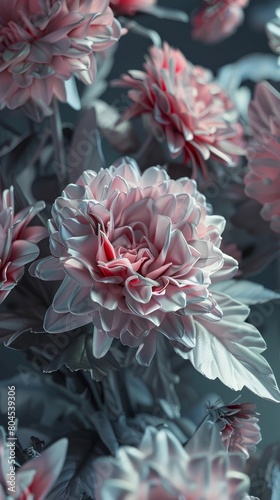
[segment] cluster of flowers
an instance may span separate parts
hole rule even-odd
[[[143,115],[145,128],[157,140],[146,145],[169,156],[164,166],[144,159],[153,152],[136,153],[141,169],[133,157],[120,158],[109,167],[98,167],[90,160],[74,168],[74,182],[64,182],[62,193],[49,202],[22,203],[35,197],[33,185],[24,198],[16,170],[9,177],[4,166],[0,174],[3,188],[0,203],[0,302],[3,308],[0,334],[7,346],[24,351],[49,365],[46,371],[59,371],[65,383],[54,421],[61,425],[56,434],[49,431],[48,447],[41,453],[29,448],[33,460],[26,460],[27,452],[17,444],[16,500],[71,497],[73,490],[80,498],[115,499],[195,499],[249,500],[250,479],[244,471],[245,463],[261,439],[256,409],[252,403],[210,404],[205,418],[196,426],[182,413],[173,392],[175,382],[185,384],[189,364],[208,379],[219,379],[232,390],[240,390],[245,386],[261,397],[280,403],[280,393],[271,367],[262,355],[266,345],[258,329],[248,322],[250,300],[240,300],[250,289],[250,283],[233,279],[238,270],[238,261],[226,252],[222,239],[227,219],[214,213],[203,192],[210,173],[233,172],[246,153],[249,165],[241,167],[242,196],[232,195],[241,203],[246,196],[262,204],[260,215],[269,222],[274,239],[280,231],[280,135],[279,94],[266,82],[259,83],[249,107],[246,138],[235,104],[210,71],[187,60],[182,52],[166,43],[151,47],[142,71],[132,70],[115,82],[115,86],[128,87],[131,104],[115,125],[119,141],[130,139],[132,118]],[[76,89],[75,78],[92,85],[98,77],[96,67],[102,61],[95,52],[103,52],[109,58],[111,48],[126,31],[114,15],[134,15],[137,11],[158,13],[156,1],[84,0],[9,0],[2,3],[0,14],[0,108],[19,109],[37,122],[50,115],[55,115],[56,125],[52,131],[38,128],[26,143],[18,138],[7,141],[0,150],[0,158],[34,143],[35,153],[29,162],[36,172],[45,169],[56,187],[61,187],[61,179],[51,163],[60,158],[70,134],[73,146],[89,126],[84,116],[94,117],[98,128],[98,101],[94,100],[73,131],[59,129],[57,101],[70,102]],[[193,37],[213,43],[231,34],[240,23],[248,0],[205,0],[193,17]],[[1,429],[0,450],[0,500],[8,498],[7,464],[8,445]],[[272,49],[279,54],[280,41],[279,20],[275,19],[267,27]],[[24,297],[33,286],[38,292],[40,308],[32,313],[33,304],[24,307]],[[180,169],[190,167],[194,178],[187,177],[184,170],[174,181],[169,163],[170,157]],[[256,286],[256,303],[280,296]],[[61,351],[54,357],[48,349],[52,335]],[[72,475],[67,471],[77,454],[79,464]],[[89,450],[81,445],[84,436],[90,443]],[[39,435],[47,437],[46,427],[38,428]],[[88,465],[79,466],[88,450]],[[40,213],[41,225],[33,225],[33,220]],[[9,184],[6,177],[15,179],[15,189]],[[176,371],[179,356],[184,366]],[[45,256],[36,261],[41,249]],[[88,370],[92,378],[88,379],[83,370]],[[169,378],[162,375],[167,366]],[[70,423],[64,423],[69,410]],[[75,414],[80,404],[81,416]]]

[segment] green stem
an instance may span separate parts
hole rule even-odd
[[[54,150],[54,169],[58,178],[59,184],[61,189],[65,189],[64,188],[67,182],[67,176],[64,149],[64,144],[63,131],[58,101],[54,99],[52,105],[54,113],[50,117],[51,132],[52,134]]]

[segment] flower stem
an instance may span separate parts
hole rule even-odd
[[[165,164],[165,156],[162,150],[161,144],[156,140],[152,133],[146,137],[141,147],[135,155],[134,153],[134,159],[136,160],[141,171],[143,171],[150,166],[154,164],[154,156],[156,153],[157,164]]]
[[[63,131],[60,112],[58,102],[54,98],[52,105],[54,113],[50,117],[51,132],[53,140],[54,152],[54,162],[53,166],[58,179],[59,185],[63,190],[67,182],[66,173],[66,169],[64,149]]]

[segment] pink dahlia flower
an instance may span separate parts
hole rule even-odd
[[[68,442],[66,438],[61,439],[50,446],[38,457],[27,462],[21,467],[16,469],[15,476],[11,476],[11,464],[10,462],[11,452],[10,444],[13,442],[9,441],[9,446],[7,446],[4,429],[0,427],[0,464],[1,468],[0,477],[0,500],[12,499],[19,500],[41,500],[45,499],[48,493],[58,477],[62,469],[65,459],[67,450]]]
[[[256,408],[254,404],[248,403],[238,403],[234,402],[225,406],[217,404],[209,408],[209,415],[218,426],[220,430],[223,444],[228,452],[239,452],[244,454],[247,458],[256,451],[256,446],[261,440],[260,428],[258,424],[259,420],[257,417]]]
[[[137,11],[138,12],[147,12],[149,9],[149,7],[154,6],[157,2],[157,0],[111,0],[110,5],[113,10],[116,14],[117,15],[135,15]]]
[[[65,332],[87,324],[93,323],[93,354],[98,358],[104,356],[111,346],[113,339],[119,339],[122,344],[137,349],[136,358],[140,364],[149,365],[155,353],[158,335],[164,335],[180,355],[190,360],[197,369],[210,378],[218,377],[235,389],[240,389],[245,383],[253,390],[269,397],[280,397],[269,366],[259,354],[266,346],[256,329],[244,322],[249,310],[219,293],[215,297],[210,288],[211,283],[225,280],[233,276],[237,269],[237,261],[220,251],[221,237],[225,224],[223,217],[208,215],[205,199],[196,189],[196,182],[185,177],[174,182],[161,168],[151,167],[141,176],[137,166],[133,160],[125,159],[118,166],[96,172],[86,170],[75,184],[69,184],[53,205],[52,218],[49,222],[51,256],[31,265],[31,272],[43,280],[63,280],[46,315],[44,329],[51,333]]]
[[[145,500],[163,500],[182,499],[199,500],[203,499],[212,500],[234,500],[247,500],[250,483],[249,478],[242,472],[244,464],[243,456],[238,453],[226,452],[221,441],[218,428],[211,422],[204,422],[184,448],[174,435],[167,429],[158,430],[148,426],[138,449],[128,446],[121,447],[114,458],[108,457],[96,460],[94,465],[95,479],[95,499],[100,500],[118,498],[124,500]]]
[[[14,212],[14,205],[13,186],[9,190],[4,191],[0,200],[0,270],[1,274],[0,281],[0,303],[4,302],[3,301],[22,276],[24,272],[24,265],[31,262],[39,255],[39,247],[35,244],[48,235],[47,229],[40,226],[36,226],[26,227],[29,223],[45,206],[44,202],[37,202],[34,206],[28,207],[15,215]]]
[[[244,153],[242,146],[242,126],[230,119],[230,112],[233,108],[233,104],[220,86],[212,80],[211,72],[203,68],[192,65],[179,50],[175,50],[165,43],[163,49],[152,47],[144,65],[144,71],[131,70],[127,75],[123,75],[120,80],[114,82],[115,86],[132,87],[127,94],[133,103],[123,115],[124,120],[141,115],[145,115],[152,131],[158,140],[166,141],[169,152],[172,158],[176,158],[183,153],[185,161],[191,160],[194,167],[199,166],[204,169],[204,161],[213,156],[219,160],[231,165],[236,162],[237,156]]]
[[[5,105],[12,110],[24,105],[26,112],[33,117],[51,114],[50,105],[53,97],[65,103],[67,99],[65,82],[74,75],[87,84],[93,83],[95,76],[95,63],[94,52],[103,50],[117,41],[120,36],[120,26],[113,16],[112,10],[108,6],[110,0],[2,0],[0,12],[0,99],[2,109]]]
[[[232,35],[243,21],[244,17],[243,9],[248,5],[249,0],[205,0],[201,6],[194,14],[192,18],[193,29],[192,34],[193,38],[208,43],[216,43]]]
[[[244,180],[245,184],[245,191],[248,196],[258,201],[263,207],[260,213],[264,220],[269,221],[271,229],[276,232],[280,233],[280,128],[280,115],[279,111],[280,95],[267,83],[261,83],[257,85],[254,99],[251,103],[249,109],[249,115],[253,131],[254,139],[249,147],[247,152],[248,164],[248,172],[245,176]]]

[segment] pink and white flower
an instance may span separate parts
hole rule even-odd
[[[144,71],[132,70],[126,75],[122,75],[120,80],[113,82],[115,86],[130,87],[128,94],[132,104],[123,115],[124,121],[143,114],[151,131],[159,141],[165,141],[172,159],[184,154],[184,161],[191,161],[194,168],[198,166],[203,169],[205,160],[214,157],[223,163],[231,165],[236,164],[238,155],[244,154],[242,143],[242,128],[231,115],[234,105],[224,91],[213,79],[210,71],[190,63],[179,50],[172,48],[165,42],[162,49],[154,46],[150,48],[150,55],[145,58]]]
[[[253,132],[254,139],[248,148],[247,152],[248,164],[248,172],[245,176],[244,180],[245,184],[245,191],[248,196],[258,201],[263,207],[260,212],[263,219],[269,221],[271,229],[276,232],[280,233],[280,124],[280,115],[279,111],[280,95],[274,88],[264,81],[256,86],[255,96],[249,107],[249,116]]]
[[[0,500],[4,500],[12,498],[16,500],[44,500],[61,472],[65,459],[67,450],[68,440],[64,437],[50,446],[38,457],[27,462],[20,468],[15,471],[15,490],[11,495],[11,486],[8,482],[11,471],[9,463],[11,450],[7,445],[4,429],[0,427]]]
[[[0,20],[0,99],[2,109],[5,105],[12,110],[22,105],[28,114],[36,118],[51,114],[50,104],[53,98],[63,102],[67,101],[66,83],[72,76],[76,76],[86,84],[93,84],[95,77],[96,66],[94,53],[105,49],[116,42],[120,38],[121,31],[119,23],[114,19],[112,11],[109,7],[109,0],[6,0],[1,1]]]
[[[244,19],[244,14],[243,10],[248,4],[250,0],[204,0],[200,8],[196,11],[192,17],[193,30],[192,35],[194,39],[202,41],[206,43],[217,43],[232,35],[243,21]]]
[[[209,421],[202,424],[184,448],[174,435],[170,431],[165,429],[157,430],[151,427],[147,428],[140,444],[139,449],[127,446],[120,448],[115,457],[107,457],[96,460],[94,467],[96,488],[95,494],[96,500],[104,500],[118,498],[124,500],[167,500],[183,498],[193,500],[217,500],[218,498],[230,500],[236,499],[243,500],[248,499],[248,494],[250,483],[249,478],[243,473],[244,461],[243,456],[238,453],[227,453],[224,448],[216,425]]]
[[[259,355],[266,346],[257,330],[245,322],[249,309],[225,296],[211,291],[210,284],[233,277],[237,269],[237,261],[220,251],[221,237],[225,224],[223,217],[208,215],[206,201],[197,190],[195,181],[185,178],[174,181],[161,168],[151,167],[141,175],[134,160],[125,159],[117,166],[97,172],[85,171],[75,184],[69,184],[53,205],[52,218],[49,222],[51,256],[31,265],[31,272],[41,279],[62,281],[51,306],[46,313],[44,328],[51,333],[65,332],[87,324],[93,324],[93,355],[99,359],[106,354],[114,339],[119,339],[122,344],[137,349],[136,358],[140,364],[149,365],[155,354],[158,334],[165,336],[178,354],[191,361],[196,368],[209,378],[219,378],[236,390],[246,385],[259,394],[272,399],[280,398],[269,364]]]
[[[157,3],[157,0],[111,0],[110,5],[116,15],[135,15],[137,11],[138,12],[145,12],[149,11],[149,8],[153,6]]]
[[[46,227],[36,226],[27,227],[29,223],[45,206],[45,202],[39,202],[32,206],[28,207],[17,214],[14,213],[14,201],[13,186],[4,191],[0,200],[0,295],[0,304],[4,300],[24,274],[24,266],[36,259],[39,254],[38,242],[48,235]]]
[[[253,403],[241,403],[233,402],[228,405],[223,405],[218,402],[209,408],[209,413],[206,418],[211,418],[213,422],[215,422],[221,433],[221,438],[227,452],[239,452],[244,454],[247,458],[256,451],[256,446],[261,440],[260,426],[258,425],[259,419],[257,418],[256,407]]]

